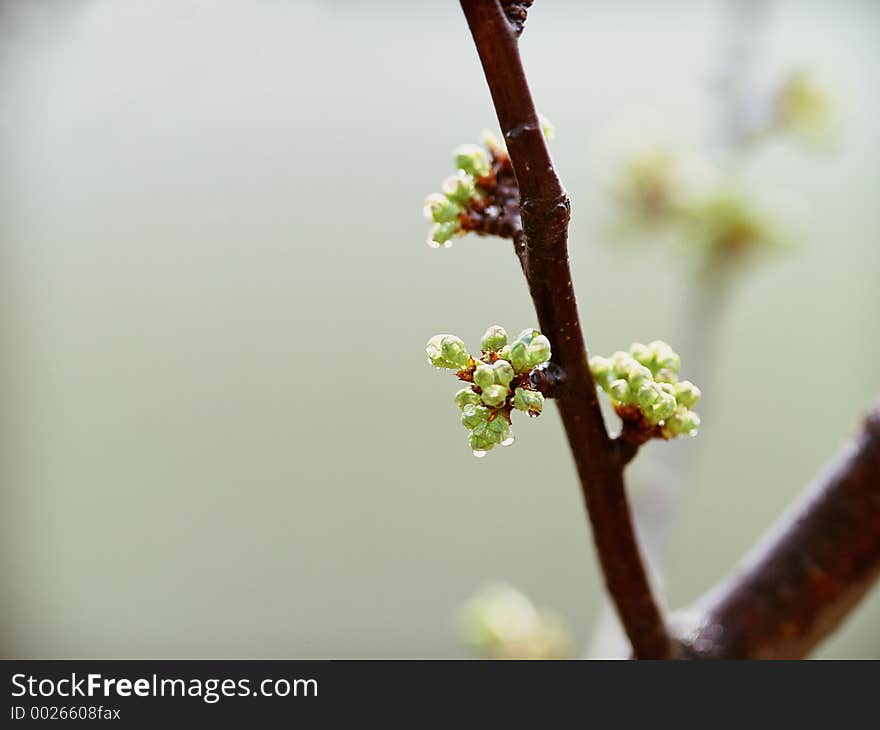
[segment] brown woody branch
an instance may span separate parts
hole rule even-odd
[[[523,239],[518,253],[542,329],[554,345],[554,361],[565,374],[555,395],[580,480],[605,581],[637,658],[665,658],[672,655],[672,644],[650,586],[637,543],[626,496],[623,475],[624,461],[606,429],[590,371],[568,262],[567,239],[570,210],[569,201],[552,164],[520,60],[517,39],[520,28],[510,23],[499,0],[460,0],[480,58],[514,170],[519,191]]]
[[[691,623],[690,636],[685,639],[695,657],[712,658],[794,659],[804,657],[824,638],[832,632],[854,608],[880,574],[880,405],[868,414],[861,432],[847,444],[794,508],[773,528],[740,570],[703,599],[684,623]]]

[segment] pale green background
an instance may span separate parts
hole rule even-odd
[[[486,579],[505,578],[566,616],[584,640],[602,594],[578,489],[555,408],[518,428],[518,445],[478,461],[469,454],[450,399],[455,383],[424,363],[423,342],[437,331],[453,331],[473,342],[494,321],[517,330],[534,322],[533,311],[508,243],[467,239],[448,252],[427,249],[420,202],[451,169],[449,151],[495,123],[482,74],[457,2],[14,1],[0,6],[0,219],[3,346],[3,653],[16,656],[116,656],[395,657],[463,655],[451,625],[455,607]],[[798,251],[755,271],[738,289],[721,337],[723,364],[705,403],[712,416],[691,448],[699,451],[695,485],[683,506],[668,578],[668,603],[686,604],[719,579],[838,447],[880,387],[880,295],[879,4],[773,2],[761,64],[770,82],[792,67],[811,67],[834,95],[840,123],[836,148],[817,155],[787,141],[763,147],[747,170],[758,194],[785,200]],[[664,140],[699,152],[710,136],[720,19],[718,2],[569,2],[538,0],[522,45],[538,105],[560,128],[552,150],[573,201],[572,263],[589,342],[596,353],[673,333],[685,267],[661,248],[622,251],[598,239],[604,184],[629,142]],[[875,592],[822,655],[880,656],[880,592]]]

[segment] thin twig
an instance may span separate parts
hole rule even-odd
[[[590,370],[568,262],[567,241],[570,203],[553,167],[522,66],[517,43],[518,29],[509,22],[498,0],[460,0],[482,64],[519,187],[524,241],[520,257],[541,328],[554,345],[554,361],[566,375],[556,398],[580,480],[605,581],[637,658],[670,658],[674,649],[647,577],[633,527],[623,479],[624,462],[606,430]]]

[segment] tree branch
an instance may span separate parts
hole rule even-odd
[[[555,363],[566,373],[555,396],[578,472],[605,581],[637,658],[670,658],[674,649],[651,589],[637,544],[623,481],[624,462],[607,433],[589,367],[568,261],[567,243],[570,203],[553,167],[520,60],[517,41],[518,28],[511,24],[498,0],[460,0],[482,64],[519,187],[523,238],[519,255],[542,330],[553,343]]]
[[[696,658],[796,659],[804,657],[846,617],[880,574],[880,403],[869,412],[862,431],[845,446],[796,507],[776,525],[735,574],[697,604],[690,619],[684,614],[681,621],[691,624],[690,636],[686,640]]]

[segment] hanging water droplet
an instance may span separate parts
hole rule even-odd
[[[436,241],[432,239],[428,239],[427,244],[430,248],[435,249],[439,248],[440,244]]]
[[[515,438],[513,434],[512,433],[509,437],[501,442],[501,446],[506,447],[511,445],[515,442]]]
[[[486,454],[487,452],[483,450],[473,450],[473,455],[477,458],[483,458]]]

